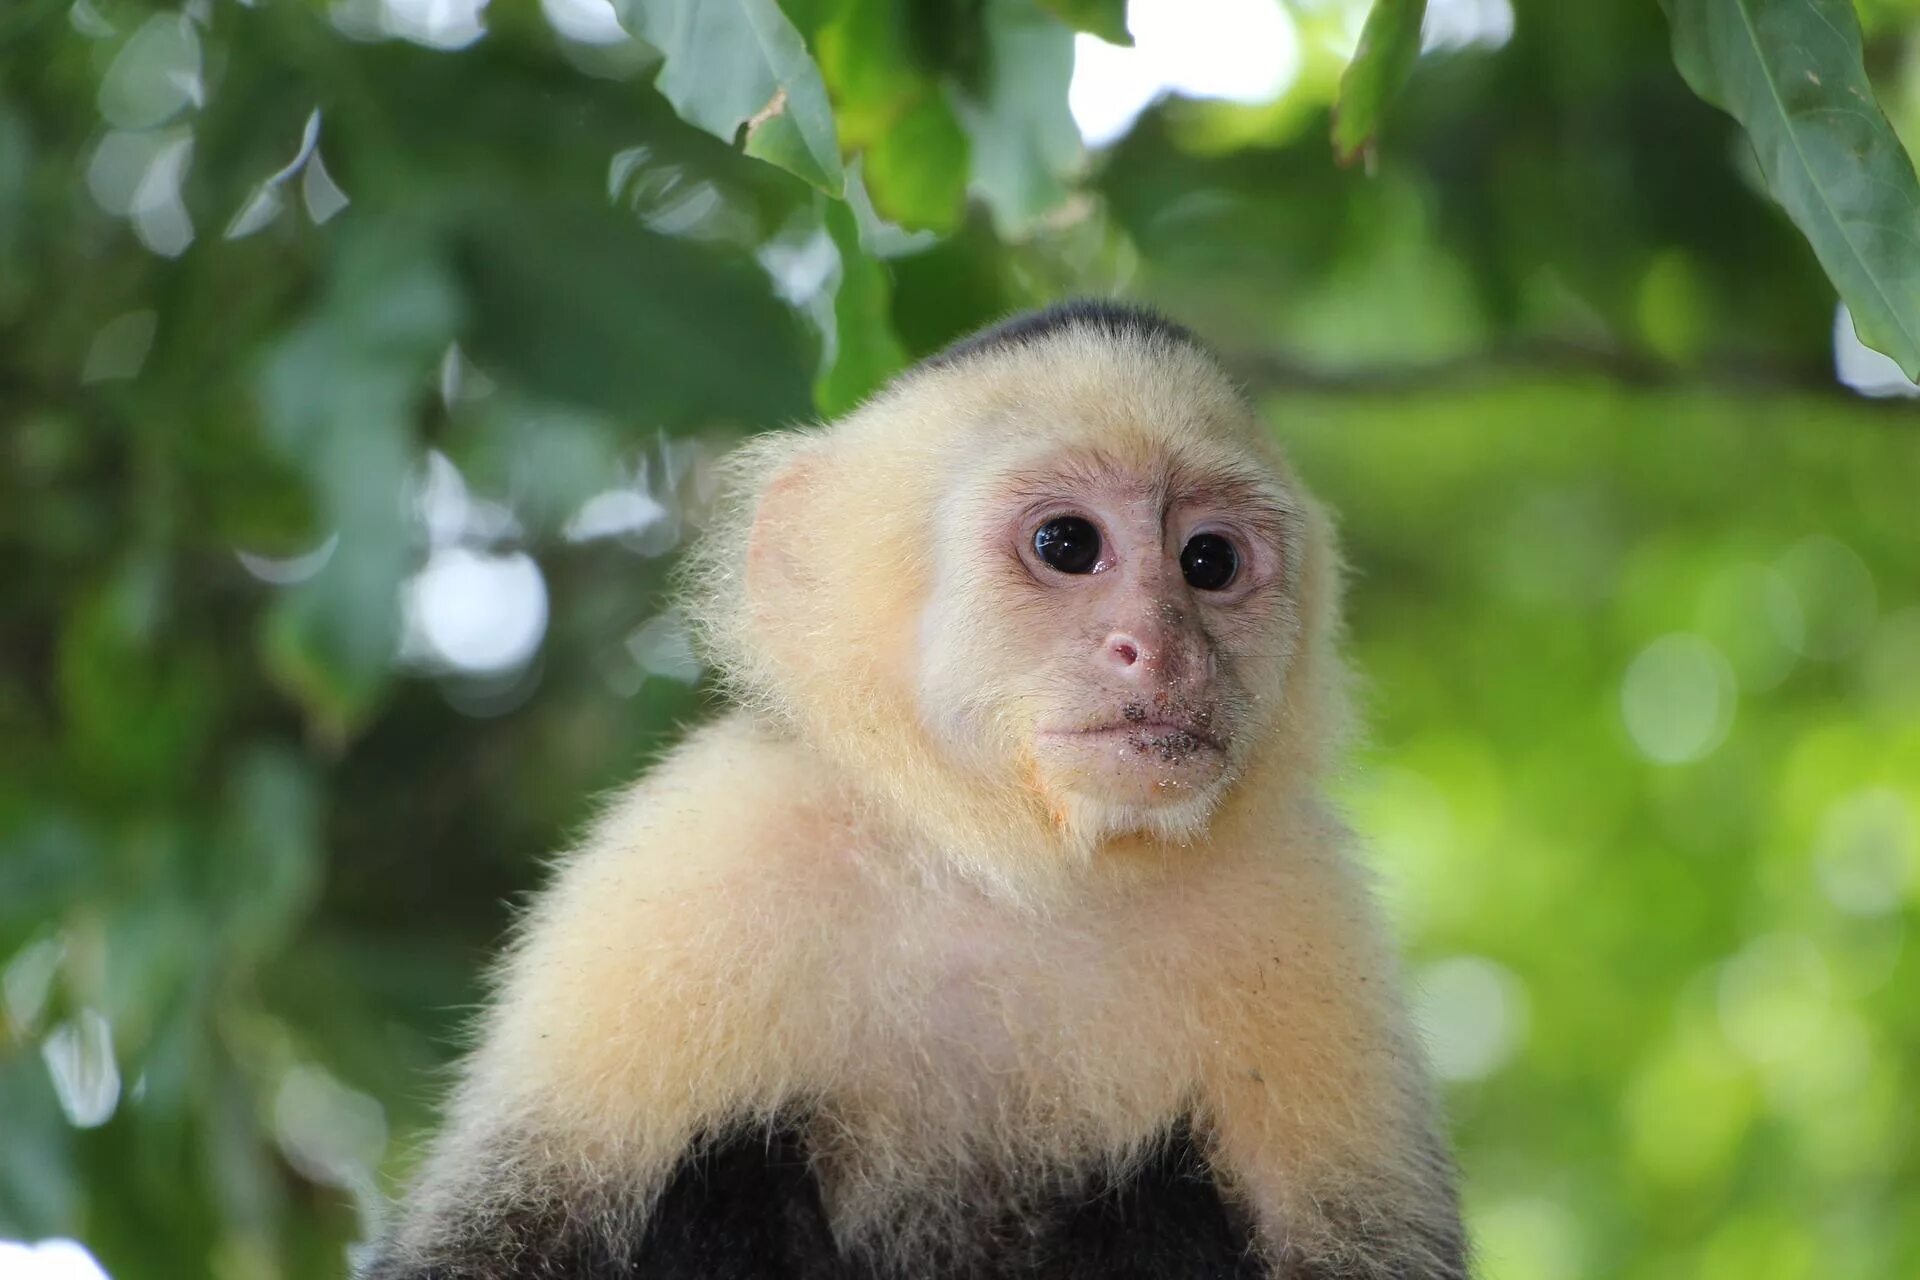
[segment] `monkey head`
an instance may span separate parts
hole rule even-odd
[[[1193,834],[1236,778],[1264,732],[1297,635],[1287,596],[1298,514],[1283,488],[1224,451],[1127,432],[1110,423],[1027,444],[1018,428],[985,449],[933,518],[929,589],[918,620],[915,691],[921,723],[949,757],[984,776],[1016,766],[1059,827],[1084,837],[1146,829],[1175,837]]]
[[[1240,788],[1299,785],[1322,763],[1341,719],[1340,675],[1331,648],[1336,573],[1327,523],[1227,377],[1189,334],[1145,313],[1098,306],[1050,312],[986,333],[911,371],[853,415],[821,430],[771,437],[748,447],[735,474],[741,501],[694,560],[690,609],[737,695],[783,722],[937,844],[998,870],[1067,849],[1089,857],[1117,841],[1199,841]]]

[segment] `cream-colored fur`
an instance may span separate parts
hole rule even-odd
[[[1331,1275],[1369,1276],[1422,1260],[1420,1238],[1446,1239],[1455,1209],[1419,1063],[1349,835],[1321,795],[1346,729],[1344,678],[1335,650],[1338,574],[1328,523],[1211,361],[1179,342],[1074,331],[919,372],[841,424],[752,444],[735,467],[736,495],[690,566],[689,604],[740,708],[697,734],[610,807],[523,921],[400,1239],[421,1255],[520,1203],[550,1203],[630,1229],[692,1138],[749,1117],[801,1113],[841,1237],[910,1254],[951,1229],[972,1199],[1028,1178],[1124,1168],[1178,1116],[1193,1115],[1223,1183],[1254,1215],[1263,1249],[1283,1268],[1313,1258]],[[1054,692],[1010,667],[968,534],[988,495],[1061,451],[1117,468],[1244,485],[1277,513],[1286,553],[1281,593],[1242,644],[1240,725],[1220,786],[1156,811],[1114,811],[1053,785],[1021,750],[1025,707]]]

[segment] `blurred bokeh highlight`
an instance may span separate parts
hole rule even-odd
[[[1902,1280],[1920,1272],[1920,414],[1898,369],[1857,343],[1810,251],[1763,193],[1738,130],[1680,83],[1658,6],[1556,0],[1432,0],[1422,58],[1369,165],[1332,163],[1327,108],[1366,9],[1359,0],[795,1],[781,5],[819,68],[850,170],[845,202],[695,126],[654,87],[661,60],[603,0],[187,0],[8,0],[0,20],[0,1277],[338,1278],[411,1161],[484,964],[546,856],[708,705],[702,674],[662,582],[711,497],[713,459],[749,431],[842,411],[898,366],[1007,311],[1083,292],[1155,302],[1214,342],[1342,521],[1370,742],[1342,786],[1369,842],[1459,1136],[1473,1229],[1487,1280]],[[1910,146],[1920,135],[1920,0],[1861,0],[1875,89]]]

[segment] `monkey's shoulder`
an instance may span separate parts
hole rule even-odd
[[[804,1087],[817,1073],[814,1050],[827,1042],[809,1020],[831,936],[818,921],[820,896],[799,852],[817,840],[831,806],[814,787],[821,779],[802,753],[732,718],[698,732],[612,802],[583,844],[561,860],[552,879],[536,896],[497,972],[496,993],[465,1076],[471,1109],[499,1112],[506,1098],[527,1126],[572,1147],[619,1150],[600,1159],[636,1166],[656,1161],[688,1141],[702,1116],[750,1114]]]
[[[777,876],[787,869],[804,874],[810,854],[848,839],[846,803],[835,773],[801,743],[769,731],[737,712],[697,730],[639,778],[612,796],[578,850],[562,860],[562,878],[613,875],[632,885],[697,885],[718,876]]]
[[[784,972],[803,972],[803,945],[818,934],[806,917],[831,890],[822,882],[829,859],[819,851],[845,841],[845,815],[830,776],[803,748],[760,730],[743,716],[731,716],[700,730],[612,800],[580,846],[560,859],[554,875],[536,897],[501,968],[504,1007],[625,1009],[617,1021],[632,1024],[635,1010],[657,1004],[660,1017],[683,1015],[723,987],[749,989]]]

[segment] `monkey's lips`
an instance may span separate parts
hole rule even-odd
[[[1206,796],[1227,776],[1228,756],[1218,727],[1181,715],[1132,711],[1128,715],[1045,730],[1035,736],[1036,762],[1047,785],[1101,804],[1122,806],[1121,812],[1154,810]]]
[[[1072,728],[1042,731],[1045,737],[1096,744],[1106,742],[1141,742],[1185,753],[1200,750],[1219,752],[1225,747],[1207,728],[1196,722],[1162,718],[1124,719]]]
[[[1132,778],[1160,788],[1171,783],[1194,784],[1218,769],[1225,755],[1225,746],[1216,729],[1204,718],[1131,711],[1119,717],[1041,731],[1041,749],[1075,774],[1100,776],[1131,790],[1124,780]]]

